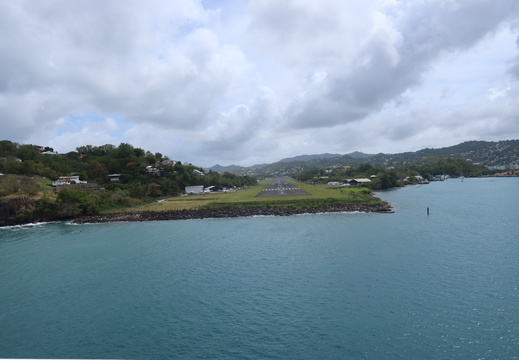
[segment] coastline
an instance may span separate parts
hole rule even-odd
[[[389,203],[383,202],[382,204],[372,205],[349,204],[328,206],[311,208],[291,209],[286,209],[271,207],[263,207],[229,210],[225,209],[209,210],[205,209],[152,212],[154,211],[144,212],[115,213],[98,215],[82,216],[72,219],[72,222],[76,224],[97,223],[120,222],[126,221],[133,222],[171,220],[206,219],[215,218],[229,218],[259,216],[287,216],[301,214],[311,214],[337,212],[355,212],[378,213],[392,213],[393,211]]]
[[[143,221],[176,220],[243,217],[260,216],[287,216],[301,214],[308,214],[342,212],[389,213],[393,212],[391,205],[383,201],[377,204],[353,204],[334,202],[318,201],[294,204],[285,204],[265,205],[247,203],[234,206],[228,204],[220,207],[178,210],[146,211],[119,212],[106,214],[66,216],[54,216],[44,211],[36,211],[34,201],[25,197],[21,199],[16,199],[15,206],[8,207],[6,203],[0,206],[0,227],[15,226],[42,222],[69,221],[76,224],[129,221],[138,222]],[[23,201],[22,206],[17,203]]]

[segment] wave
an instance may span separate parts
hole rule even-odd
[[[17,225],[1,226],[0,229],[1,230],[20,230],[32,228],[41,226],[46,225],[51,223],[53,222],[38,222],[34,223],[30,223]]]

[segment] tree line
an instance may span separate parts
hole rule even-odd
[[[33,196],[43,186],[34,180],[35,175],[40,177],[40,182],[57,179],[61,176],[77,175],[81,181],[98,184],[100,188],[92,191],[78,190],[64,190],[55,195],[38,200],[47,211],[54,211],[55,215],[63,217],[85,214],[95,214],[110,208],[135,205],[159,197],[180,195],[186,186],[196,185],[226,187],[228,188],[250,186],[256,184],[256,179],[246,176],[239,176],[229,173],[220,174],[212,171],[207,171],[191,164],[184,164],[180,161],[174,161],[158,152],[153,153],[124,142],[117,146],[108,144],[99,146],[85,145],[65,154],[52,154],[53,148],[42,148],[31,145],[21,145],[4,139],[0,144],[0,174],[0,196],[15,194]],[[109,174],[119,174],[119,181],[110,181]]]
[[[293,175],[297,180],[301,181],[319,183],[324,183],[333,181],[342,182],[347,179],[358,178],[371,178],[371,183],[363,185],[375,189],[386,189],[419,182],[420,178],[429,181],[433,181],[438,175],[445,176],[458,177],[462,176],[469,177],[488,175],[493,172],[482,166],[473,164],[465,160],[457,158],[429,157],[417,162],[411,163],[389,168],[365,163],[355,167],[339,167],[328,169],[323,168],[307,170]]]

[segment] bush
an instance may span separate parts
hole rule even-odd
[[[61,211],[64,216],[91,215],[99,214],[101,209],[100,198],[92,194],[89,194],[84,191],[78,190],[71,190],[65,189],[60,192],[57,199]]]
[[[34,195],[38,192],[39,188],[38,184],[30,177],[18,175],[5,175],[0,177],[0,196],[5,196],[15,194]]]

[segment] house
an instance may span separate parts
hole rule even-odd
[[[110,179],[110,181],[120,181],[120,178],[121,174],[109,174],[108,176]]]
[[[328,182],[327,185],[330,186],[338,186],[340,185],[339,182]]]
[[[356,179],[345,179],[347,180],[345,181],[351,185],[359,185],[371,183],[371,180],[366,178],[358,178]]]
[[[186,186],[185,189],[185,193],[188,194],[199,194],[204,192],[204,186],[202,185],[198,186]]]
[[[420,183],[424,183],[425,181],[423,177],[419,175],[414,175],[416,176],[412,176],[416,179],[416,182]],[[407,182],[411,181],[410,180],[410,177],[405,177],[403,180]]]
[[[164,161],[160,162],[160,165],[167,166],[175,166],[177,162],[173,160],[162,160]]]
[[[57,180],[56,180],[52,182],[52,186],[59,186],[66,185],[70,185],[70,181],[69,180],[59,179]]]
[[[432,178],[434,178],[434,180],[438,181],[442,181],[446,180],[451,176],[447,175],[436,175]]]
[[[160,170],[150,165],[148,167],[147,165],[145,171],[148,173],[154,174],[158,175],[160,172]]]
[[[62,176],[60,177],[56,180],[52,182],[52,186],[58,186],[76,184],[86,183],[86,181],[80,181],[79,179],[79,175],[72,175],[70,176]]]

